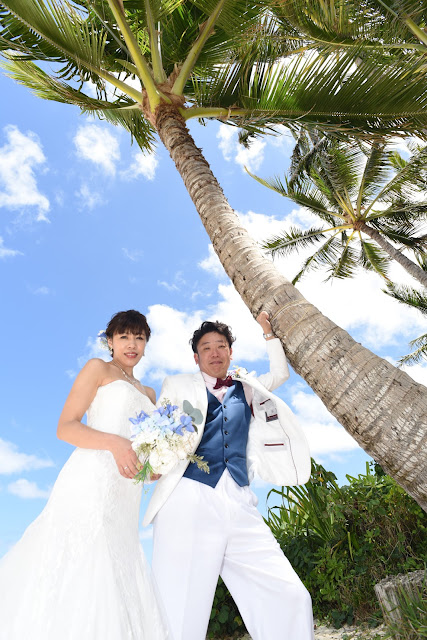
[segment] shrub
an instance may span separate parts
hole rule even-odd
[[[208,638],[239,638],[247,632],[236,605],[223,581],[219,578],[212,609],[208,631]]]
[[[374,470],[367,463],[366,474],[355,477],[346,476],[349,484],[339,488],[335,475],[313,461],[311,478],[305,486],[270,490],[269,496],[280,496],[282,505],[270,507],[267,522],[289,560],[312,595],[315,616],[329,621],[338,627],[345,623],[376,622],[382,617],[373,586],[386,576],[423,568],[427,557],[427,517],[419,506],[393,479],[386,475],[378,465],[372,463]]]

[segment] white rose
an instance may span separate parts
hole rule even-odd
[[[149,430],[145,430],[145,429],[135,438],[134,442],[136,442],[140,444],[144,443],[151,444],[156,440],[157,435],[155,431]]]
[[[167,447],[157,447],[150,453],[149,460],[154,472],[157,473],[165,474],[171,470],[175,466],[177,462],[177,457],[174,452]]]

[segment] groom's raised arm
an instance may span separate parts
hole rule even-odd
[[[290,374],[285,354],[279,338],[275,338],[267,341],[266,343],[267,351],[270,363],[270,370],[268,373],[260,375],[257,379],[264,387],[270,391],[274,390],[280,386],[288,379]]]
[[[263,374],[257,379],[267,390],[272,391],[277,388],[289,378],[289,369],[284,351],[280,341],[274,334],[269,320],[269,316],[266,311],[261,311],[256,320],[262,328],[264,337],[266,340],[267,351],[270,363],[270,369],[269,373]]]

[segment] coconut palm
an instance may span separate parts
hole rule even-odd
[[[152,147],[155,132],[169,151],[228,275],[254,316],[263,308],[270,313],[273,329],[282,340],[291,363],[362,446],[422,504],[427,508],[427,482],[421,450],[427,413],[426,389],[401,371],[369,352],[307,302],[259,251],[256,244],[243,229],[185,124],[189,118],[215,118],[257,134],[280,123],[309,123],[325,130],[353,131],[368,136],[407,131],[422,136],[427,124],[427,92],[421,79],[425,74],[423,61],[409,51],[404,60],[383,61],[365,60],[354,69],[354,51],[337,56],[299,56],[283,65],[274,35],[279,32],[273,1],[256,0],[0,0],[0,43],[9,74],[44,98],[70,103],[126,128],[144,151]],[[92,82],[98,90],[97,99],[85,95],[84,82]],[[56,73],[47,74],[45,62],[56,65]],[[137,86],[126,81],[131,77],[137,80]],[[108,86],[116,88],[111,97]]]
[[[293,279],[294,284],[308,271],[325,267],[329,278],[353,277],[358,266],[376,272],[385,278],[390,261],[394,260],[427,288],[427,272],[402,252],[402,248],[409,249],[417,257],[424,255],[427,248],[427,235],[421,225],[427,218],[427,196],[426,192],[427,146],[415,147],[411,158],[407,161],[383,144],[376,143],[368,147],[359,144],[353,145],[303,132],[299,137],[293,155],[289,175],[283,184],[280,179],[266,180],[253,176],[257,181],[308,210],[320,219],[321,225],[304,230],[295,226],[263,243],[263,247],[274,255],[285,255],[316,244],[316,251],[305,260],[299,272]]]

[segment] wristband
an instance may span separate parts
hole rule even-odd
[[[274,333],[263,333],[263,337],[266,339],[273,337],[274,337]]]

